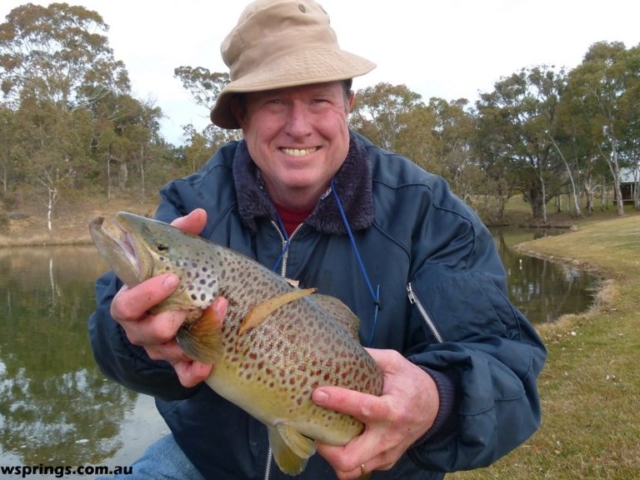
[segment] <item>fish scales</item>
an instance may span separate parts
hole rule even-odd
[[[240,398],[246,389],[251,389],[253,394],[268,396],[273,401],[256,406],[249,404],[244,407],[248,412],[261,421],[282,417],[283,413],[288,416],[291,425],[298,426],[309,436],[334,444],[344,444],[363,429],[361,423],[351,417],[316,406],[311,400],[311,392],[320,385],[331,385],[342,386],[365,392],[376,391],[375,376],[370,375],[372,366],[362,358],[354,364],[353,359],[358,353],[358,345],[347,337],[346,329],[337,323],[328,329],[323,317],[312,311],[318,308],[305,298],[296,302],[283,306],[277,316],[273,315],[258,327],[239,337],[237,333],[247,309],[236,307],[231,303],[226,315],[223,330],[225,348],[222,361],[215,367],[217,372],[206,381],[214,390],[227,392],[230,400],[241,404],[247,401]],[[329,424],[339,418],[345,423],[343,430],[328,430]],[[283,404],[287,406],[286,411],[282,411]]]
[[[286,474],[297,474],[304,470],[308,457],[315,452],[314,439],[335,445],[343,445],[362,432],[363,424],[350,416],[319,407],[311,401],[312,390],[322,385],[340,386],[375,395],[382,394],[382,374],[374,361],[357,340],[358,318],[337,299],[291,287],[284,279],[252,259],[194,235],[187,234],[166,224],[121,211],[115,216],[122,233],[110,234],[102,228],[103,219],[94,219],[90,224],[91,235],[98,249],[120,278],[131,286],[164,272],[174,272],[180,279],[180,285],[170,297],[154,308],[155,313],[170,309],[185,309],[191,311],[177,335],[179,343],[191,358],[215,365],[206,382],[212,389],[267,425],[276,463]],[[228,306],[222,326],[212,316],[213,309],[207,309],[218,295],[228,299]]]

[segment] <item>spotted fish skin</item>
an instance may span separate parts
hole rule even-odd
[[[285,473],[298,474],[304,469],[307,459],[315,450],[312,439],[335,445],[343,445],[363,431],[362,423],[350,416],[319,407],[311,401],[311,394],[317,386],[334,385],[374,395],[382,394],[382,374],[374,361],[357,340],[358,318],[336,298],[313,294],[285,303],[260,320],[256,326],[243,330],[243,323],[250,312],[268,300],[282,298],[293,290],[284,279],[249,257],[163,223],[121,211],[115,218],[125,234],[123,241],[102,237],[108,234],[101,228],[102,220],[94,220],[90,226],[95,244],[111,265],[127,271],[124,276],[135,276],[138,282],[165,272],[173,272],[182,280],[177,290],[154,310],[185,309],[191,312],[177,335],[179,343],[191,358],[215,365],[206,383],[215,391],[267,425],[276,462]],[[209,316],[213,310],[202,313],[218,295],[228,299],[228,307],[222,326]],[[134,265],[126,267],[118,248],[131,257]]]

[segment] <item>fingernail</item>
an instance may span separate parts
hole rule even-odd
[[[176,288],[180,281],[178,277],[174,274],[168,274],[163,281],[163,287],[167,290],[172,290]]]
[[[313,399],[315,403],[319,404],[323,404],[325,403],[329,400],[329,396],[325,391],[321,390],[317,390],[313,392]]]

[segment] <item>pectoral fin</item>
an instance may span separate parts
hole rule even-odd
[[[269,441],[273,452],[274,458],[279,468],[285,473],[291,475],[296,475],[302,472],[305,468],[309,457],[315,453],[315,444],[313,440],[301,434],[292,427],[283,424],[279,424],[275,426],[268,426]]]
[[[297,289],[267,300],[253,307],[248,313],[243,320],[238,333],[240,335],[248,330],[254,328],[260,324],[272,313],[279,308],[285,305],[315,292],[315,288],[300,290]]]
[[[216,315],[213,306],[209,306],[203,313],[200,319],[188,325],[183,325],[178,331],[176,335],[176,339],[181,348],[192,358],[206,364],[213,364],[217,363],[221,356],[222,350],[222,322]]]

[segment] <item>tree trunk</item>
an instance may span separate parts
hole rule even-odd
[[[122,161],[120,167],[121,173],[120,177],[120,181],[119,183],[121,192],[127,191],[126,190],[126,189],[128,182],[128,167],[126,161]]]
[[[562,200],[562,196],[563,195],[559,194],[555,197],[555,201],[556,213],[562,213],[563,211]]]
[[[615,142],[612,142],[613,145],[612,150],[611,161],[609,163],[613,177],[614,183],[614,188],[616,200],[617,212],[618,216],[624,216],[624,202],[621,191],[620,180],[620,169],[618,159],[618,154]]]
[[[145,182],[146,184],[145,173],[145,165],[144,148],[143,144],[140,148],[140,163],[141,179],[141,183],[140,202],[143,203],[146,195],[146,187]]]
[[[608,188],[606,183],[606,179],[603,174],[601,188],[601,204],[600,208],[602,212],[608,209]]]
[[[110,153],[107,153],[106,156],[107,178],[107,199],[110,203],[111,197],[111,157]]]
[[[562,152],[553,138],[549,134],[549,138],[550,138],[556,150],[559,154],[564,164],[570,179],[572,189],[572,193],[576,210],[576,215],[580,217],[583,216],[581,211],[579,202],[578,197],[577,190],[573,175],[571,169]]]
[[[540,180],[541,180],[542,193],[541,204],[542,202],[543,218],[543,224],[546,225],[548,221],[547,217],[546,198],[546,188],[545,183],[541,176]]]
[[[58,194],[56,188],[48,188],[47,216],[47,225],[49,232],[52,232],[52,218],[54,205],[57,201]]]
[[[532,214],[534,219],[544,219],[544,213],[543,209],[544,203],[543,199],[541,197],[541,193],[539,189],[535,187],[530,187],[528,192],[529,202],[532,210]]]
[[[586,199],[586,207],[585,207],[588,214],[590,214],[594,211],[593,196],[593,191],[591,187],[590,186],[590,180],[589,182],[585,181],[584,188],[585,195]]]

